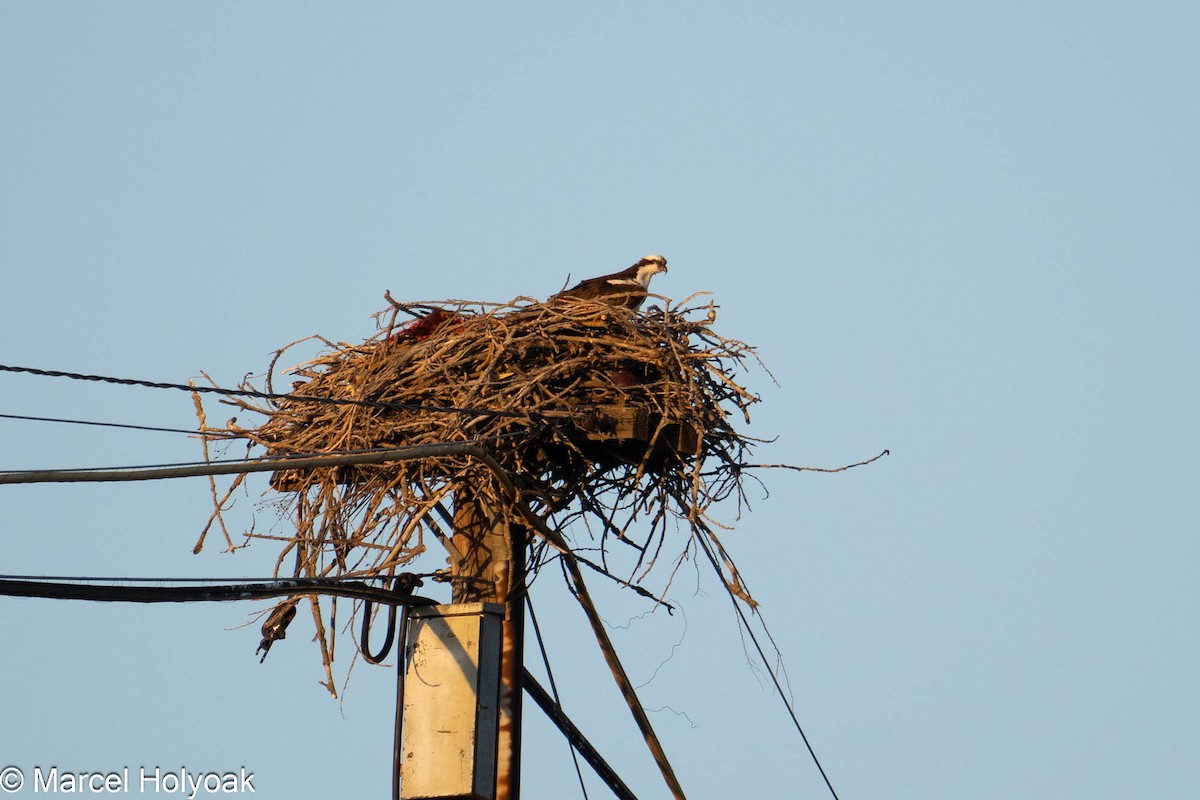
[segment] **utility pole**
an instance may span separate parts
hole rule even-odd
[[[520,800],[520,774],[525,566],[529,543],[527,530],[515,524],[484,487],[462,487],[456,492],[452,536],[448,543],[453,603],[414,610],[412,627],[406,646],[409,652],[403,702],[406,721],[403,729],[400,797],[411,800]]]
[[[520,774],[523,649],[526,557],[529,545],[528,532],[511,521],[511,516],[479,494],[460,488],[455,497],[454,532],[451,541],[451,573],[453,577],[453,599],[455,603],[488,602],[503,605],[500,670],[499,729],[497,739],[495,800],[520,800]]]
[[[418,620],[434,620],[438,631],[422,638],[420,632],[409,637],[411,656],[406,682],[405,715],[419,708],[420,726],[405,725],[402,773],[413,777],[401,786],[403,800],[519,800],[526,564],[530,546],[530,531],[516,522],[506,493],[493,483],[458,487],[454,496],[453,532],[448,544],[453,604],[419,610]],[[586,431],[586,441],[643,453],[658,423],[643,407],[607,406],[595,409],[606,422],[600,429]],[[594,612],[589,618],[617,680],[676,799],[684,797],[606,636]],[[699,450],[699,436],[691,425],[670,424],[659,429],[660,446],[693,454]],[[480,788],[486,774],[494,774],[494,784]],[[499,626],[497,637],[488,631]],[[418,660],[426,671],[413,667]]]

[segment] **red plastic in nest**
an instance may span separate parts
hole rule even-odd
[[[453,321],[461,322],[462,318],[458,315],[447,312],[441,309],[436,309],[430,313],[407,324],[389,337],[389,341],[409,343],[418,342],[428,338],[446,323]]]

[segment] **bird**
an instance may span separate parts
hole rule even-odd
[[[573,287],[551,296],[550,301],[563,298],[576,298],[634,310],[638,309],[646,299],[650,280],[655,274],[668,272],[666,259],[662,255],[652,254],[642,258],[625,270],[608,275],[587,279]]]

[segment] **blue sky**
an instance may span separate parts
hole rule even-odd
[[[755,345],[777,381],[752,372],[760,461],[835,467],[891,449],[890,458],[840,475],[772,473],[725,541],[747,578],[784,656],[799,716],[842,798],[1194,798],[1200,791],[1200,648],[1196,488],[1200,218],[1199,12],[1183,3],[659,4],[457,6],[378,3],[13,3],[0,6],[0,258],[5,274],[2,363],[170,381],[207,373],[226,386],[265,368],[274,348],[313,333],[348,342],[369,336],[385,290],[406,299],[547,297],[567,280],[616,270],[653,251],[672,262],[654,289],[677,299],[710,290],[720,307],[717,331]],[[1,598],[8,681],[0,764],[103,771],[138,765],[255,771],[261,797],[386,793],[394,673],[358,664],[343,702],[324,695],[316,648],[298,631],[257,664],[257,628],[239,605],[140,608]],[[721,590],[701,569],[670,587],[683,615],[649,614],[638,599],[599,590],[607,619],[690,797],[827,797],[819,776],[743,642]],[[210,507],[204,481],[136,485],[3,487],[5,573],[238,576],[269,572],[271,551],[190,554]],[[661,796],[660,782],[577,610],[549,573],[533,591],[566,708],[641,796]],[[1,469],[162,463],[199,457],[188,438],[0,420]],[[181,394],[0,375],[0,412],[186,427],[195,421]],[[528,723],[524,783],[528,798],[578,794],[565,743],[533,712]],[[236,511],[248,522],[263,482]]]

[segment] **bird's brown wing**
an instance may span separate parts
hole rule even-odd
[[[614,287],[607,283],[609,276],[587,279],[570,288],[558,293],[553,297],[576,297],[582,299],[596,299],[612,293]]]

